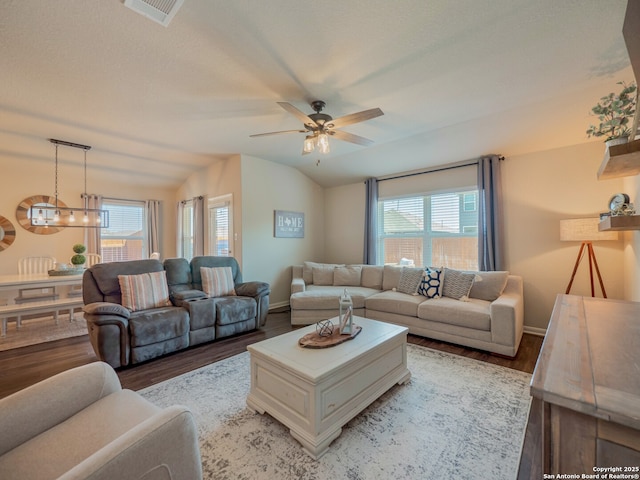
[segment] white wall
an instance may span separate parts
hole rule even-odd
[[[606,210],[610,196],[622,189],[622,180],[597,181],[596,175],[605,147],[598,142],[507,158],[503,164],[503,176],[507,268],[515,274],[522,275],[525,283],[525,324],[536,329],[546,329],[556,294],[565,292],[579,248],[579,243],[559,241],[559,223],[561,219],[595,216]],[[326,215],[326,241],[324,262],[361,263],[362,259],[364,222],[364,185],[360,183],[327,189],[325,193]],[[616,242],[598,242],[594,247],[609,298],[625,298],[623,244],[621,240]],[[590,295],[586,260],[582,261],[572,288],[572,294]],[[631,268],[627,276],[636,275],[636,286],[640,285],[638,261],[634,256],[635,268]],[[640,250],[636,239],[636,252]]]
[[[14,159],[4,157],[1,164],[2,187],[0,191],[0,214],[12,222],[16,229],[16,239],[10,247],[0,253],[0,274],[17,274],[17,260],[23,256],[51,255],[61,262],[68,262],[73,253],[72,246],[76,243],[84,243],[83,228],[67,228],[57,233],[49,235],[41,235],[30,232],[18,224],[15,214],[17,205],[26,198],[35,195],[53,195],[55,190],[53,161],[49,166],[23,159]],[[175,251],[174,210],[174,190],[146,188],[134,185],[126,185],[103,176],[95,178],[89,168],[88,177],[88,189],[90,193],[98,193],[108,197],[138,200],[156,199],[161,201],[161,253],[163,257]],[[71,207],[82,205],[80,196],[84,188],[83,169],[66,164],[60,165],[58,186],[59,198]]]
[[[525,322],[527,326],[544,329],[547,325],[557,293],[565,293],[579,249],[579,242],[560,242],[559,237],[559,221],[563,219],[597,216],[601,212],[607,211],[611,194],[622,190],[622,181],[618,179],[597,181],[597,172],[603,157],[604,145],[598,141],[575,146],[507,158],[503,170],[507,256],[509,269],[524,277],[525,303]],[[621,299],[624,295],[623,268],[623,239],[618,241],[594,242],[594,248],[608,297]],[[570,293],[590,296],[588,268],[585,257],[580,266]],[[600,295],[596,280],[596,296]]]
[[[366,191],[364,181],[360,183],[326,189],[325,210],[325,261],[333,263],[363,263],[365,197]]]
[[[325,239],[324,212],[324,193],[322,188],[296,169],[254,157],[242,155],[242,190],[243,194],[242,227],[244,233],[242,247],[244,261],[243,276],[245,280],[260,280],[270,283],[272,292],[270,300],[273,307],[288,305],[290,293],[291,265],[300,264],[306,260],[319,261],[323,259]],[[274,210],[281,210],[305,213],[305,227],[304,238],[274,238]]]

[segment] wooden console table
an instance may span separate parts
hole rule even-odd
[[[549,474],[597,474],[593,467],[621,467],[618,472],[632,474],[638,474],[640,463],[640,303],[566,295],[558,295],[546,335],[531,382],[531,395],[542,400],[543,472]]]

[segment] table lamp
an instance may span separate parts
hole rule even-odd
[[[598,231],[599,218],[584,218],[560,220],[560,241],[579,241],[581,244],[571,277],[565,293],[569,295],[577,270],[586,250],[589,261],[589,269],[591,292],[591,296],[595,297],[593,270],[594,266],[598,278],[603,297],[607,299],[607,296],[595,255],[592,242],[599,241],[618,240],[618,231]]]

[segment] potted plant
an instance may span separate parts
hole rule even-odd
[[[71,258],[71,262],[74,266],[74,267],[78,268],[85,264],[87,258],[82,254],[86,251],[86,247],[82,244],[76,244],[72,247],[75,254]]]
[[[635,93],[637,88],[635,82],[628,85],[624,82],[616,82],[623,87],[622,91],[618,94],[611,93],[601,98],[599,102],[591,109],[593,115],[597,115],[600,121],[599,126],[590,125],[586,132],[589,137],[596,137],[605,136],[605,143],[609,145],[613,144],[626,143],[631,132],[629,124],[635,113],[636,101],[636,97]]]

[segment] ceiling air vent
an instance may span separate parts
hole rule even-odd
[[[166,27],[175,15],[177,11],[181,6],[185,0],[124,0],[124,5],[142,15]]]

